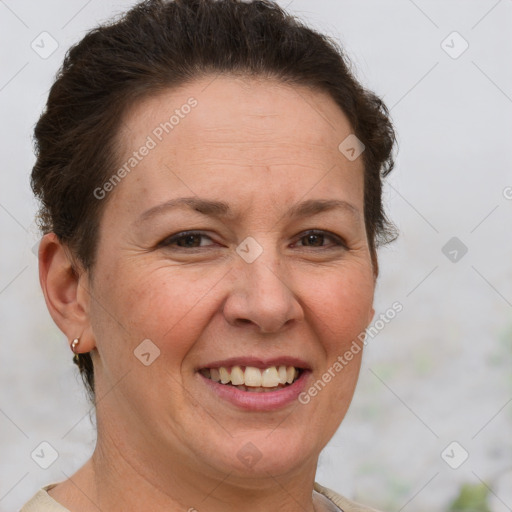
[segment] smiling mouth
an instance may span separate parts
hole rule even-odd
[[[264,369],[250,366],[241,366],[210,368],[204,368],[199,371],[203,376],[222,385],[231,386],[243,391],[259,393],[263,392],[276,391],[287,387],[291,385],[299,378],[303,371],[303,369],[290,366],[281,365],[279,366],[271,366]]]

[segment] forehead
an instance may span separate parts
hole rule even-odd
[[[228,145],[231,153],[250,151],[252,157],[263,157],[268,163],[269,151],[282,152],[282,144],[309,154],[312,158],[333,156],[339,161],[338,145],[353,131],[347,117],[328,94],[301,86],[285,84],[274,79],[227,76],[205,77],[175,89],[164,91],[149,97],[129,108],[125,114],[121,128],[121,146],[129,152],[138,146],[150,134],[158,145],[172,142],[175,149],[190,148],[199,153],[210,150],[205,145]],[[269,146],[269,135],[272,135],[273,148]],[[286,157],[291,157],[288,151]]]
[[[362,158],[350,161],[341,154],[337,146],[353,132],[348,119],[328,94],[300,86],[293,86],[269,79],[244,78],[229,76],[209,76],[174,89],[161,92],[134,105],[125,113],[119,135],[120,161],[125,164],[136,151],[145,146],[152,147],[117,188],[116,194],[130,194],[134,212],[146,205],[133,204],[168,199],[182,195],[213,192],[221,199],[223,188],[242,193],[258,189],[261,196],[272,185],[286,185],[291,200],[297,195],[303,195],[314,186],[319,193],[333,196],[333,177],[337,172],[342,186],[351,185],[351,195],[362,200],[363,168]]]

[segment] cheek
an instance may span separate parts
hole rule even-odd
[[[304,296],[308,297],[307,304],[313,315],[312,321],[321,329],[320,339],[324,339],[324,348],[327,352],[329,359],[343,353],[346,346],[351,344],[366,327],[373,302],[374,288],[371,270],[365,267],[355,266],[349,270],[338,272],[326,272],[321,276],[310,276],[304,284],[307,291]]]
[[[204,329],[214,312],[210,310],[215,286],[224,273],[217,271],[207,272],[204,268],[200,271],[190,268],[185,271],[168,266],[160,266],[151,268],[147,265],[141,265],[112,268],[104,282],[102,297],[105,305],[109,307],[106,320],[108,332],[102,332],[98,339],[107,339],[109,347],[116,346],[116,350],[128,349],[130,353],[145,339],[150,339],[160,350],[162,355],[174,366],[179,366],[183,358]],[[112,322],[112,317],[119,321]]]

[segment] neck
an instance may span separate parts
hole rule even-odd
[[[313,489],[316,461],[308,465],[309,469],[278,476],[268,474],[255,476],[229,473],[220,474],[210,468],[202,468],[197,462],[188,460],[181,455],[165,457],[165,464],[159,459],[146,460],[139,454],[148,453],[115,439],[99,437],[95,451],[89,462],[73,476],[67,490],[74,493],[74,498],[67,493],[50,493],[65,506],[76,506],[72,509],[87,511],[108,510],[112,512],[150,509],[154,512],[184,511],[193,512],[238,512],[242,510],[249,512],[266,512],[273,509],[282,512],[320,512],[325,509],[325,501],[318,497],[313,500]]]

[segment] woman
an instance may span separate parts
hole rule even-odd
[[[392,169],[393,129],[382,101],[359,85],[349,71],[340,48],[266,1],[209,0],[153,1],[138,4],[118,21],[91,31],[69,51],[35,131],[38,156],[32,175],[32,188],[42,204],[39,218],[43,237],[39,248],[40,282],[50,314],[69,342],[97,412],[97,444],[91,459],[68,480],[43,488],[22,511],[60,511],[195,510],[209,512],[240,510],[372,511],[314,482],[319,454],[338,428],[349,407],[359,373],[365,329],[372,320],[378,244],[390,240],[393,231],[382,210],[381,179]]]

